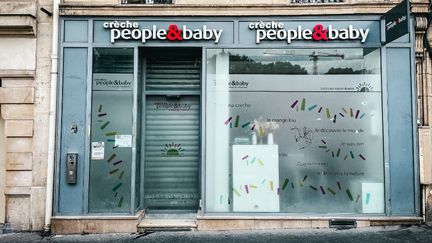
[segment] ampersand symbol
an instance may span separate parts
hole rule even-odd
[[[182,40],[182,35],[181,37],[182,30],[178,29],[178,28],[175,24],[169,26],[167,35],[167,39],[171,41],[178,40]]]
[[[328,39],[327,34],[328,30],[324,29],[322,25],[320,24],[319,24],[315,26],[313,30],[314,30],[313,36],[312,36],[314,40],[318,40],[316,41],[322,40],[327,41]]]

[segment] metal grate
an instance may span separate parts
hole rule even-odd
[[[356,220],[346,219],[333,219],[329,220],[329,226],[330,228],[345,229],[355,228],[357,227],[357,223]]]
[[[173,0],[122,0],[122,4],[173,4]]]

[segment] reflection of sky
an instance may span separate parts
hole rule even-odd
[[[246,49],[226,50],[233,55],[245,55],[254,60],[265,64],[279,61],[286,62],[290,62],[294,65],[299,65],[307,70],[309,74],[313,74],[313,63],[311,55],[318,55],[317,68],[318,66],[318,73],[326,73],[331,67],[336,68],[351,68],[354,70],[359,70],[364,69],[371,70],[375,73],[379,73],[380,66],[379,61],[379,50],[356,48],[351,48],[349,49]],[[326,55],[339,55],[341,56],[330,57]]]

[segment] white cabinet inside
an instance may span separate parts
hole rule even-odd
[[[279,187],[279,170],[278,145],[232,145],[233,158],[232,173],[233,183],[233,212],[279,212],[280,208],[278,191]]]

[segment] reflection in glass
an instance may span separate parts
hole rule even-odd
[[[381,86],[379,49],[306,49],[286,50],[264,49],[207,49],[206,186],[206,208],[208,212],[276,212],[299,213],[384,213],[383,154]]]

